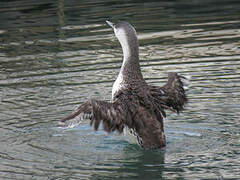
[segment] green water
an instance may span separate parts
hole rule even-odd
[[[43,0],[39,1],[25,0],[21,1],[0,1],[0,155],[0,179],[38,179],[43,180],[98,179],[203,179],[240,179],[240,42],[240,2],[236,0],[200,0],[151,1],[109,1],[105,0],[91,1],[66,1],[62,0],[54,1]],[[189,78],[191,83],[187,92],[189,102],[184,112],[179,115],[169,112],[164,124],[167,138],[167,146],[164,150],[152,151],[143,150],[136,145],[129,142],[127,137],[115,133],[110,135],[101,130],[94,132],[87,121],[74,129],[59,129],[57,122],[88,98],[111,100],[111,88],[121,66],[122,54],[120,46],[111,29],[104,23],[107,19],[127,21],[134,25],[138,33],[142,71],[147,82],[156,85],[162,85],[166,82],[167,72],[175,71]]]

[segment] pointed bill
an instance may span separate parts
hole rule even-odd
[[[109,21],[106,21],[106,22],[110,27],[114,28],[115,24]]]

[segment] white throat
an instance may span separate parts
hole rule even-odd
[[[139,53],[139,46],[137,38],[137,35],[135,29],[131,29],[131,33],[126,31],[122,29],[114,29],[115,34],[119,41],[121,45],[123,53],[123,62],[124,64],[126,60],[133,59],[138,59]]]
[[[112,92],[112,99],[114,99],[115,94],[121,89],[129,83],[131,83],[134,81],[136,82],[143,79],[140,68],[139,61],[139,46],[135,29],[132,27],[122,27],[118,28],[114,28],[114,32],[120,43],[122,48],[123,54],[123,62],[121,68],[121,69],[116,80],[113,85]]]

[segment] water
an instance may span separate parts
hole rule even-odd
[[[236,0],[175,1],[147,2],[134,1],[130,2],[100,0],[96,1],[37,1],[26,0],[22,1],[0,1],[0,8],[0,118],[0,179],[149,179],[240,179],[240,130],[240,104],[240,2]],[[59,129],[57,122],[88,98],[111,100],[111,87],[118,73],[121,62],[121,49],[111,29],[104,23],[109,17],[113,20],[127,20],[136,27],[140,41],[140,51],[142,71],[147,82],[156,85],[162,85],[166,82],[167,72],[174,71],[190,78],[191,84],[187,92],[189,101],[185,111],[179,116],[168,111],[168,117],[165,121],[165,128],[167,139],[167,146],[164,150],[152,151],[146,151],[131,143],[124,137],[115,133],[110,135],[101,130],[95,133],[87,122],[73,129]]]

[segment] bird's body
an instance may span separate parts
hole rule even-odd
[[[162,87],[148,85],[143,78],[140,67],[139,60],[139,47],[135,29],[128,22],[120,22],[116,24],[108,21],[107,22],[114,30],[116,36],[121,44],[123,52],[123,62],[118,76],[113,85],[112,92],[112,101],[110,102],[95,100],[91,99],[79,106],[78,110],[61,121],[67,126],[71,126],[79,124],[83,119],[85,114],[90,114],[90,120],[96,131],[98,128],[100,123],[102,122],[104,130],[108,132],[118,131],[118,132],[122,133],[124,128],[128,128],[136,137],[138,142],[143,148],[150,149],[154,149],[164,147],[166,143],[164,132],[163,117],[166,117],[165,108],[179,113],[182,109],[187,100],[181,79],[183,77],[176,74],[178,73],[169,73],[168,78],[168,82]]]

